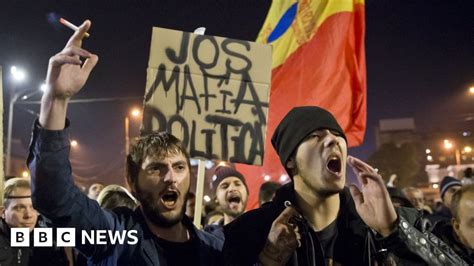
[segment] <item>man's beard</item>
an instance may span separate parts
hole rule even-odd
[[[159,208],[158,203],[159,199],[154,199],[153,194],[140,191],[137,190],[137,196],[139,201],[141,205],[141,209],[148,220],[158,227],[169,228],[181,222],[185,214],[186,209],[184,204],[182,204],[180,211],[172,217],[167,217],[162,214]]]

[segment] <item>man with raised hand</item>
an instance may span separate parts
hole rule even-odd
[[[132,148],[127,158],[127,180],[134,195],[141,205],[134,211],[127,208],[110,211],[102,210],[96,201],[88,198],[73,183],[69,159],[68,122],[66,116],[69,99],[81,90],[98,61],[98,57],[82,48],[82,39],[91,25],[91,21],[85,21],[70,39],[64,49],[50,59],[46,81],[47,89],[43,95],[39,120],[35,122],[28,161],[33,183],[33,203],[39,212],[51,220],[55,227],[76,227],[76,246],[88,259],[89,264],[112,265],[219,265],[220,253],[222,241],[207,233],[197,230],[185,215],[185,198],[189,190],[191,177],[189,156],[181,141],[166,132],[156,132],[140,138]],[[112,244],[109,240],[105,245],[81,244],[80,231],[110,230],[116,232],[136,230],[135,238],[130,236],[124,244]]]
[[[347,157],[347,142],[343,131],[332,114],[321,108],[313,106],[294,107],[282,120],[273,134],[272,143],[292,181],[280,188],[272,202],[265,204],[259,209],[245,213],[224,228],[225,238],[223,253],[227,263],[231,265],[251,265],[258,263],[265,265],[372,265],[376,261],[383,262],[388,256],[404,265],[408,263],[425,263],[413,251],[427,259],[435,247],[428,244],[424,248],[429,252],[419,253],[417,242],[421,233],[410,225],[419,220],[416,210],[402,209],[397,213],[393,206],[382,178],[375,169],[355,157]],[[346,170],[346,163],[350,165],[360,182],[361,189],[354,185],[345,188]],[[413,232],[411,243],[407,240],[408,232]]]

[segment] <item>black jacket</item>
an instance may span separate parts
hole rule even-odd
[[[133,211],[126,208],[118,208],[111,211],[103,210],[95,200],[91,200],[74,185],[69,158],[69,141],[68,128],[69,122],[64,130],[53,131],[40,128],[39,123],[35,122],[28,163],[32,178],[32,199],[34,207],[43,215],[48,218],[54,227],[76,227],[76,248],[89,258],[89,264],[108,265],[166,265],[166,257],[163,250],[155,244],[154,235],[149,229],[140,210]],[[209,234],[197,229],[185,215],[182,222],[196,241],[199,259],[195,264],[204,265],[219,265],[222,241]],[[101,229],[114,231],[131,230],[137,230],[138,243],[121,245],[109,243],[105,245],[94,245],[87,243],[81,246],[81,229],[90,232]]]
[[[334,248],[333,261],[345,265],[372,265],[371,260],[375,259],[381,261],[385,259],[387,254],[375,252],[382,250],[398,250],[396,256],[404,258],[404,262],[424,264],[422,260],[408,250],[396,233],[385,239],[377,238],[362,220],[356,211],[354,203],[347,187],[340,194],[340,209],[337,220],[337,235]],[[223,255],[228,265],[253,265],[257,263],[259,254],[263,248],[274,220],[278,217],[285,207],[283,202],[288,201],[295,203],[295,195],[293,184],[289,183],[281,188],[277,193],[273,201],[266,204],[260,208],[243,214],[231,223],[225,226],[225,241],[223,251]],[[302,246],[296,250],[298,255],[289,260],[288,265],[295,265],[296,261],[304,265],[312,265],[313,261],[318,265],[325,265],[323,250],[317,239],[311,239],[314,244],[310,246],[306,221],[299,225],[301,232]],[[417,211],[407,211],[411,221],[418,219]]]
[[[452,215],[448,207],[443,206],[440,211],[435,212],[427,217],[427,218],[433,226],[436,226],[437,223],[450,222],[452,217]]]
[[[450,221],[441,221],[435,225],[432,231],[435,235],[439,237],[442,241],[451,247],[451,249],[470,265],[474,265],[474,251],[470,250],[458,241],[457,237],[453,229]]]
[[[29,265],[29,258],[31,254],[31,248],[27,247],[11,247],[10,240],[10,228],[3,219],[0,219],[0,266]]]

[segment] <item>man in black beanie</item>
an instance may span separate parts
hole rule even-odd
[[[402,237],[401,223],[414,230],[410,224],[417,219],[415,209],[401,215],[396,213],[382,179],[375,169],[356,158],[347,156],[347,142],[343,131],[331,113],[319,107],[295,107],[284,117],[273,134],[272,143],[292,181],[280,189],[272,202],[264,205],[259,209],[247,212],[225,227],[224,257],[229,265],[253,265],[258,262],[264,265],[372,265],[374,259],[382,261],[389,251],[396,251],[397,260],[403,264],[421,262],[421,259],[409,251],[405,241]],[[361,183],[362,191],[352,184],[350,190],[345,186],[346,162],[350,165]]]
[[[215,200],[218,204],[224,215],[224,217],[215,224],[209,225],[204,228],[204,230],[214,235],[223,240],[224,238],[223,226],[231,222],[245,211],[249,194],[247,185],[244,176],[236,170],[227,166],[219,166],[216,170],[213,178],[212,189]]]

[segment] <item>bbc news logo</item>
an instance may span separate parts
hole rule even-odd
[[[138,243],[137,230],[125,230],[121,231],[105,230],[89,230],[91,231],[81,230],[80,233],[80,243],[83,245],[89,244],[94,245],[119,244],[124,245],[122,244],[134,245]],[[60,247],[76,247],[76,228],[57,228],[55,236],[53,233],[53,228],[34,228],[33,233],[33,246],[38,247],[52,247],[54,236],[55,238],[55,246]],[[11,233],[10,242],[12,247],[30,247],[30,233],[29,228],[11,228]]]

